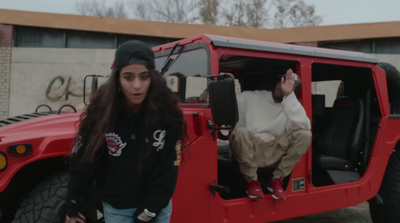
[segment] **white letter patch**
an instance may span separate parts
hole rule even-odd
[[[158,130],[153,133],[154,142],[153,145],[155,147],[157,147],[157,152],[162,149],[163,149],[163,148],[165,141],[166,130]]]

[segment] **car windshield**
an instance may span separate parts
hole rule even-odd
[[[207,87],[207,76],[209,72],[209,68],[208,57],[206,50],[202,48],[184,52],[170,56],[173,61],[168,70],[164,75],[168,86],[177,97],[180,102],[200,102],[200,96]],[[162,57],[156,58],[156,69],[160,71],[166,59],[166,56]]]

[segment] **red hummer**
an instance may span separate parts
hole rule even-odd
[[[188,137],[188,146],[183,152],[183,161],[180,167],[177,187],[173,199],[172,223],[193,222],[235,222],[269,222],[347,207],[369,200],[372,222],[400,222],[400,156],[399,152],[400,128],[400,75],[396,68],[389,64],[380,62],[373,56],[361,53],[265,42],[209,35],[201,35],[152,48],[156,56],[156,67],[164,73],[167,84],[178,98],[187,123]],[[37,112],[0,120],[0,222],[62,222],[64,218],[63,207],[68,178],[65,156],[70,154],[72,141],[77,128],[80,112],[65,112],[62,107],[58,112]],[[236,124],[238,117],[236,92],[267,89],[275,77],[286,72],[290,67],[303,80],[297,96],[312,123],[313,140],[308,151],[285,180],[286,201],[272,199],[265,188],[273,170],[260,168],[258,172],[260,182],[265,190],[265,198],[257,201],[251,201],[245,193],[246,183],[242,177],[235,157],[231,154],[227,137]],[[99,205],[93,215],[101,222],[101,209]],[[98,77],[92,76],[95,84]]]

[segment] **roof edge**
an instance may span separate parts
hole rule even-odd
[[[369,23],[342,25],[337,25],[306,27],[277,29],[262,29],[242,27],[233,27],[198,24],[185,24],[149,21],[91,16],[37,12],[2,9],[0,9],[0,23],[12,25],[27,26],[59,29],[76,30],[121,34],[171,38],[180,39],[207,33],[217,35],[257,40],[265,40],[273,42],[288,43],[307,42],[330,41],[358,39],[384,38],[391,37],[400,37],[400,21],[391,22]]]

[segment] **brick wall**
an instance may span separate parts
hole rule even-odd
[[[11,63],[12,38],[13,28],[11,25],[6,25],[0,24],[0,119],[9,116],[10,92],[10,85]]]

